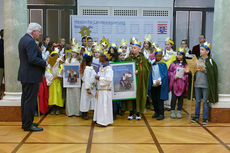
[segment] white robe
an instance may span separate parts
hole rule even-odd
[[[113,123],[113,113],[112,100],[112,96],[113,78],[113,71],[111,66],[106,66],[105,68],[101,67],[99,72],[98,74],[100,78],[99,77],[98,86],[98,99],[96,103],[95,104],[94,115],[93,120],[97,122],[96,123],[101,125],[106,126]]]
[[[145,49],[145,47],[143,53],[146,59],[149,59],[150,55],[150,51]]]
[[[164,61],[168,61],[174,53],[175,56],[177,56],[177,52],[173,51],[173,49],[168,50],[166,49],[164,53],[163,51],[163,57]]]
[[[128,47],[125,54],[125,58],[129,57],[130,52]]]
[[[100,64],[99,59],[100,58],[97,58],[93,57],[93,63],[98,64]]]
[[[93,89],[91,88],[95,86],[93,85],[91,85],[95,83],[95,77],[96,73],[94,69],[93,70],[93,66],[86,66],[85,71],[84,69],[84,74],[82,78],[83,83],[82,84],[81,96],[80,105],[80,111],[83,112],[88,112],[89,110],[93,110],[94,108],[94,99],[93,101],[95,94],[95,93]],[[90,95],[87,93],[87,89],[90,89],[91,90],[91,94]]]
[[[80,87],[76,87],[74,88],[67,88],[66,93],[67,93],[66,96],[66,114],[67,116],[71,116],[75,115],[76,116],[80,116],[80,103],[81,93],[81,89]],[[69,63],[69,59],[66,59],[65,63],[68,64],[80,64],[78,60],[76,58],[72,58],[70,62]]]

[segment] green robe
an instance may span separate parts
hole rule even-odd
[[[205,62],[207,73],[208,83],[207,100],[207,101],[211,103],[215,103],[218,102],[218,84],[217,86],[218,80],[218,69],[216,64],[214,60],[210,58],[208,58]]]
[[[138,74],[136,76],[136,84],[137,88],[136,93],[136,112],[140,113],[144,113],[144,111],[146,103],[147,94],[148,90],[149,78],[149,74],[151,69],[151,65],[149,61],[145,58],[143,54],[139,54],[136,58],[134,55],[132,55],[125,59],[125,61],[136,61],[136,69],[138,70]],[[130,107],[129,110],[131,110]]]

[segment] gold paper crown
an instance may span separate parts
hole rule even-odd
[[[102,52],[101,46],[100,45],[96,45],[94,49],[95,49],[95,52]]]
[[[157,43],[155,42],[153,42],[152,45],[153,46],[156,48],[158,48],[159,47]]]
[[[102,44],[105,48],[106,50],[109,46],[109,40],[107,39],[103,36],[102,41],[101,39],[100,44]]]
[[[165,41],[171,43],[173,46],[174,44],[174,43],[169,37],[165,39]]]
[[[103,51],[102,55],[108,60],[109,60],[113,57],[106,51]]]
[[[120,47],[123,46],[127,47],[127,43],[128,44],[127,40],[123,39],[122,39],[120,43]]]
[[[210,43],[206,42],[202,45],[202,46],[206,48],[207,50],[211,51],[212,49],[212,47]]]
[[[161,48],[156,48],[155,51],[155,53],[158,53],[163,51],[163,49]]]
[[[150,34],[148,34],[150,35],[146,34],[145,37],[144,41],[150,42],[151,44],[152,38]]]
[[[177,51],[178,52],[184,55],[186,54],[186,49],[184,48],[178,48]]]
[[[77,39],[76,41],[74,37],[71,42],[71,46],[73,46],[77,43]]]
[[[130,44],[133,44],[134,41],[137,40],[135,37],[132,37],[130,40]]]
[[[114,43],[113,42],[110,46],[110,48],[114,48],[117,49],[118,48],[116,44]]]
[[[72,52],[74,52],[80,54],[81,48],[82,48],[78,43],[74,43],[76,44],[72,47]]]
[[[87,49],[84,54],[86,56],[93,56],[93,53],[88,51]]]
[[[123,51],[120,47],[118,50],[118,54],[122,54],[123,52]]]
[[[137,40],[134,40],[132,45],[134,45],[140,47],[141,47],[141,42]]]

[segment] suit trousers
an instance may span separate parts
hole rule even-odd
[[[0,92],[2,88],[2,84],[4,75],[4,69],[2,68],[0,68],[0,88],[1,86],[0,90]]]
[[[23,83],[22,81],[22,88],[21,105],[21,109],[22,127],[24,129],[28,129],[32,125],[34,118],[34,114],[35,108],[37,101],[38,92],[39,88],[39,83]]]

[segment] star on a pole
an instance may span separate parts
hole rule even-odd
[[[91,30],[90,31],[89,27],[83,26],[85,27],[82,27],[79,33],[83,36],[82,37],[86,36],[90,36]]]

